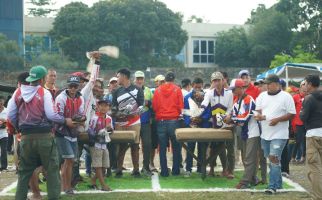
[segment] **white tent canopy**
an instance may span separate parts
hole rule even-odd
[[[270,74],[275,74],[279,76],[281,78],[285,79],[286,83],[287,83],[291,80],[297,81],[299,80],[303,80],[307,75],[312,74],[322,75],[322,63],[300,63],[302,64],[296,63],[285,63],[284,65],[274,68],[263,73],[258,75],[256,79],[258,80],[260,79],[264,79]]]

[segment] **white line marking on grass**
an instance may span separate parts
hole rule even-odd
[[[17,182],[19,181],[16,181],[12,183],[8,186],[3,189],[0,193],[0,195],[7,194],[12,190],[17,187]]]
[[[153,175],[151,177],[152,186],[152,190],[156,192],[161,190],[161,186],[160,186],[158,173],[154,172],[153,171]]]
[[[293,187],[297,190],[303,192],[307,192],[301,185],[295,182],[288,178],[284,177],[282,177],[283,182],[284,182]]]
[[[265,191],[264,189],[258,190],[260,189],[243,189],[225,188],[221,188],[189,189],[161,189],[161,186],[160,186],[158,173],[153,173],[152,177],[151,178],[152,185],[152,189],[116,189],[110,192],[115,193],[127,193],[131,192],[136,193],[157,192],[169,192],[173,193],[194,192],[249,192],[260,193]],[[287,192],[307,192],[303,187],[291,180],[287,178],[283,177],[283,181],[294,188],[292,189],[282,189],[276,191],[280,193]],[[0,196],[13,196],[16,194],[14,193],[9,193],[12,189],[16,188],[17,184],[17,181],[15,181],[0,192]],[[89,194],[110,193],[98,190],[90,190],[86,191],[75,191],[76,194]],[[48,194],[44,192],[40,193],[44,196],[45,196]],[[66,195],[63,192],[62,195]]]

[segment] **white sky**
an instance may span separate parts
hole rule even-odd
[[[239,24],[243,24],[250,16],[251,10],[257,8],[257,4],[264,4],[268,8],[275,4],[279,0],[158,0],[163,2],[173,11],[182,13],[186,20],[192,15],[203,18],[205,22],[214,23]],[[59,8],[69,3],[78,0],[53,0],[51,1],[56,2],[54,6],[55,8]],[[82,0],[82,2],[90,6],[94,3],[100,0]],[[29,7],[27,3],[25,3],[25,7]],[[28,3],[28,0],[24,1]]]

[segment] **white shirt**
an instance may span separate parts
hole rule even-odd
[[[322,137],[322,128],[314,128],[316,129],[311,129],[307,131],[306,136],[307,137]]]
[[[184,89],[181,90],[183,95],[183,100],[184,98],[184,97],[192,91],[192,89],[189,91]]]
[[[1,129],[0,130],[0,139],[7,137],[8,137],[7,129],[5,128]],[[4,107],[3,111],[0,113],[0,119],[7,119],[7,108]]]
[[[261,122],[262,127],[262,131],[261,138],[266,140],[281,139],[289,139],[289,121],[280,122],[273,126],[269,126],[270,121],[275,118],[283,116],[287,114],[296,114],[295,106],[294,101],[291,95],[286,92],[282,91],[275,95],[270,95],[266,92],[261,93],[256,100],[256,110],[261,110],[263,115],[267,118]]]

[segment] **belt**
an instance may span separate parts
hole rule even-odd
[[[49,139],[55,137],[50,133],[35,133],[33,134],[21,135],[21,140],[26,140],[31,139],[29,140],[38,139]]]

